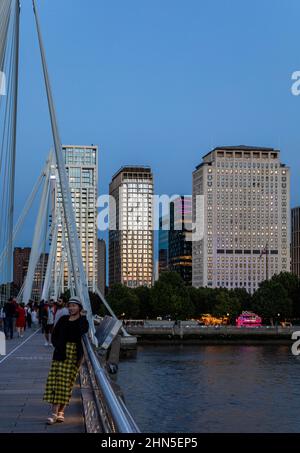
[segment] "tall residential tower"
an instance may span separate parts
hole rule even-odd
[[[14,285],[20,290],[21,290],[25,282],[28,269],[31,251],[31,248],[20,248],[18,247],[14,249],[13,262],[13,277]],[[42,253],[38,262],[35,270],[32,288],[31,296],[30,296],[33,300],[38,301],[40,300],[47,267],[48,259],[48,253]]]
[[[68,175],[73,205],[75,212],[76,222],[78,234],[81,244],[81,248],[84,267],[87,276],[88,286],[90,291],[94,292],[97,285],[98,275],[98,250],[97,227],[98,165],[98,146],[77,146],[69,145],[63,147],[66,169]],[[63,237],[61,229],[59,230],[57,243],[56,270],[59,273],[61,259],[62,255]],[[62,198],[59,186],[57,184],[55,193],[56,207],[62,206]],[[68,286],[68,277],[67,266],[65,263],[64,270],[64,276],[62,285],[65,290]]]
[[[153,176],[150,167],[127,166],[120,169],[113,177],[110,186],[110,195],[115,199],[115,212],[112,211],[113,205],[110,206],[111,211],[110,218],[111,225],[109,235],[109,285],[116,283],[121,283],[130,287],[147,286],[151,286],[153,282],[153,192]]]

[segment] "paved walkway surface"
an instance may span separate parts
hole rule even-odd
[[[65,414],[65,423],[48,426],[45,421],[52,408],[43,401],[43,394],[54,348],[44,346],[44,336],[38,331],[27,330],[23,339],[16,338],[6,342],[7,356],[0,356],[0,433],[80,433],[85,432],[81,394],[78,384],[75,388],[70,405]]]

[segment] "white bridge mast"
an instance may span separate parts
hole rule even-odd
[[[49,110],[51,121],[55,153],[61,189],[64,218],[68,237],[71,261],[76,293],[80,298],[87,313],[93,342],[97,345],[97,341],[94,334],[95,330],[92,315],[87,282],[82,259],[80,242],[78,236],[70,189],[64,161],[63,153],[54,104],[50,82],[45,54],[36,4],[36,0],[33,0],[33,6],[39,42],[41,56],[45,83],[48,101]]]

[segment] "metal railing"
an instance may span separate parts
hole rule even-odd
[[[138,427],[122,399],[116,392],[113,387],[111,382],[99,360],[88,337],[85,335],[83,339],[83,343],[86,363],[93,390],[95,402],[100,419],[99,421],[103,432],[110,433],[139,433],[140,431]]]

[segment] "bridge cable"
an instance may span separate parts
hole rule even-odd
[[[32,191],[26,201],[24,207],[20,216],[15,226],[13,234],[13,240],[15,241],[16,237],[17,237],[19,232],[23,225],[32,206],[43,179],[45,175],[42,173],[39,177]],[[3,266],[8,252],[8,248],[6,247],[0,256],[0,271]]]
[[[12,124],[12,151],[10,171],[10,189],[9,206],[8,229],[8,271],[11,278],[9,282],[13,280],[12,276],[12,272],[13,242],[13,228],[14,214],[15,180],[16,155],[17,135],[17,118],[18,96],[19,63],[19,42],[20,20],[20,5],[19,2],[15,5],[16,22],[14,58],[14,73],[13,88],[14,94],[13,99]],[[10,285],[9,288],[9,292],[8,296],[10,296]]]
[[[1,76],[0,83],[3,83],[3,79],[2,74],[6,73],[8,77],[8,82],[7,93],[2,92],[3,85],[0,86],[0,103],[5,102],[4,118],[0,118],[0,126],[3,130],[2,134],[0,152],[0,190],[2,194],[0,205],[0,252],[5,246],[7,250],[6,256],[7,260],[7,265],[1,279],[6,285],[5,296],[9,298],[12,278],[13,232],[14,200],[16,148],[17,109],[18,95],[18,76],[19,54],[19,33],[20,15],[19,2],[16,0],[5,0],[0,11],[0,64]]]

